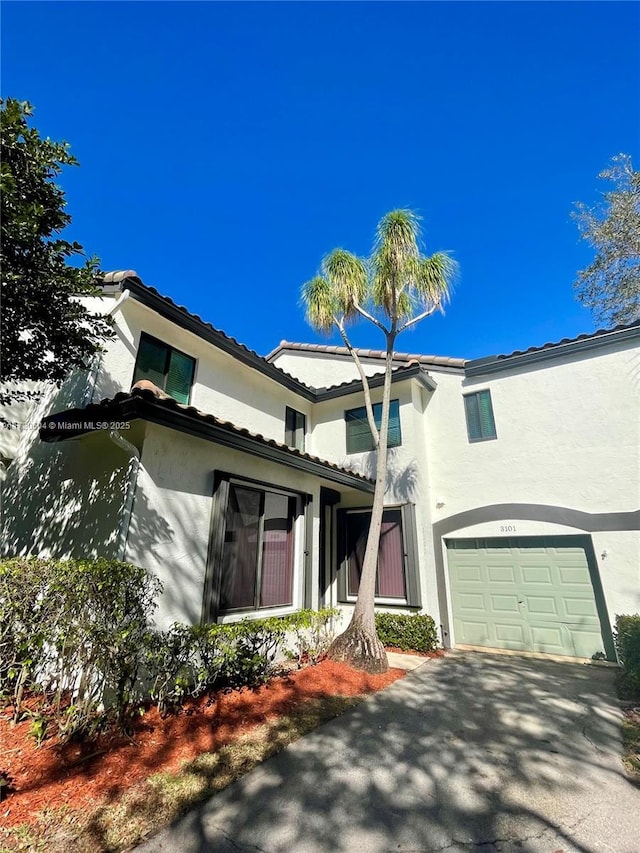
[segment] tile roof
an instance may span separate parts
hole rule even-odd
[[[542,345],[529,347],[525,350],[516,350],[511,353],[498,355],[493,357],[502,360],[526,354],[554,348],[581,341],[591,340],[623,331],[631,329],[636,329],[640,330],[640,320],[630,324],[620,324],[612,328],[605,329],[603,328],[591,333],[584,333],[572,338],[564,338],[557,342],[548,342]]]
[[[117,290],[128,289],[149,307],[177,321],[182,318],[191,331],[228,352],[250,366],[289,388],[311,402],[316,402],[319,396],[335,395],[336,388],[348,388],[349,394],[362,384],[359,380],[344,382],[338,385],[317,388],[308,385],[270,362],[268,357],[264,358],[235,339],[169,298],[161,294],[154,288],[143,283],[134,270],[105,272],[101,278],[105,290],[111,290],[114,285]],[[397,354],[396,360],[417,363],[432,365],[436,363],[451,366],[461,366],[461,360]],[[385,358],[384,351],[362,350],[362,353],[379,353],[379,357]],[[316,345],[293,345],[302,348]],[[336,348],[347,352],[346,348]]]
[[[565,338],[557,342],[550,342],[523,350],[517,350],[507,354],[495,355],[467,361],[465,367],[467,375],[471,375],[504,369],[516,364],[526,364],[561,356],[568,352],[576,352],[603,346],[614,340],[618,341],[628,338],[634,338],[640,334],[640,320],[630,324],[621,324],[609,329],[600,329],[592,333],[582,334],[572,338]]]
[[[398,366],[392,370],[392,383],[405,379],[416,378],[426,387],[431,390],[435,390],[436,384],[434,380],[418,361],[413,359],[412,363]],[[357,378],[352,380],[347,380],[338,384],[315,389],[317,401],[342,396],[359,391],[362,387],[361,379]],[[370,388],[383,386],[385,371],[367,376]]]
[[[167,395],[158,398],[151,390],[134,388],[129,392],[121,392],[96,404],[52,414],[43,419],[40,430],[40,439],[46,442],[57,442],[101,429],[110,422],[125,422],[139,418],[158,422],[200,435],[202,430],[188,429],[197,425],[211,428],[219,438],[223,433],[257,446],[272,450],[294,467],[312,469],[321,477],[323,468],[328,478],[339,482],[352,481],[352,485],[359,483],[371,492],[376,481],[357,472],[311,454],[298,450],[205,412],[193,406],[182,404]],[[299,460],[300,464],[293,464],[293,460]],[[266,452],[257,455],[269,456]]]
[[[118,270],[102,274],[101,281],[105,291],[130,289],[143,303],[223,350],[309,401],[314,402],[321,396],[332,394],[338,389],[355,387],[359,380],[319,389],[310,386],[273,364],[273,359],[283,351],[297,351],[350,357],[346,347],[283,341],[264,358],[259,354],[162,294],[154,288],[144,284],[134,270]],[[607,343],[611,336],[634,336],[640,329],[640,320],[628,325],[619,325],[611,329],[604,329],[555,342],[551,342],[506,354],[488,356],[473,360],[416,353],[394,353],[394,361],[397,366],[416,364],[435,370],[457,372],[464,370],[469,375],[500,369],[510,362],[526,363],[561,355],[568,349],[587,349]],[[355,348],[360,358],[380,361],[387,355],[383,350]]]
[[[289,342],[284,340],[264,358],[269,362],[283,351],[297,351],[326,354],[345,356],[350,357],[348,349],[343,346],[333,346],[317,344]],[[401,362],[408,363],[415,362],[434,367],[448,367],[463,368],[466,360],[460,358],[421,354],[417,353],[405,353],[395,352],[394,357],[394,362]],[[386,358],[386,352],[382,350],[358,348],[354,348],[361,358],[380,360]]]
[[[217,346],[231,355],[309,400],[313,400],[313,390],[303,382],[270,363],[257,353],[192,312],[162,294],[154,288],[143,283],[134,270],[105,272],[100,279],[104,291],[111,291],[114,287],[119,290],[129,289],[142,303],[155,310],[202,338]]]

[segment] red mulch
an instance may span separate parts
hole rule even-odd
[[[442,649],[438,649],[434,651],[425,652],[413,650],[405,650],[398,647],[385,646],[385,650],[388,652],[396,652],[402,654],[430,658],[436,658],[445,656],[446,652]]]
[[[303,700],[331,696],[353,696],[379,691],[407,673],[395,668],[382,675],[367,675],[344,664],[326,661],[274,679],[259,688],[222,692],[185,704],[182,713],[162,719],[154,706],[135,721],[128,735],[113,731],[89,743],[61,743],[54,737],[46,740],[39,749],[29,735],[30,721],[26,720],[14,726],[6,716],[0,716],[0,774],[8,776],[10,784],[9,794],[0,804],[0,824],[10,826],[29,821],[39,810],[67,805],[72,809],[87,810],[157,772],[179,770],[181,764],[204,752],[212,752],[266,721],[289,713]]]

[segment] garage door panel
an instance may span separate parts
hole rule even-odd
[[[479,565],[460,565],[456,567],[456,572],[457,580],[462,583],[476,583],[480,584],[483,580],[481,571]]]
[[[521,540],[511,539],[468,540],[474,547],[462,547],[463,539],[447,543],[456,641],[461,643],[508,649],[537,651],[555,654],[588,657],[603,649],[600,619],[585,550],[571,542],[565,547],[556,540],[525,538]]]
[[[560,626],[538,625],[531,625],[532,649],[534,651],[553,654],[572,654],[567,651],[567,642],[571,633],[567,630],[563,631]]]
[[[585,573],[584,570],[578,567],[573,568],[565,566],[561,566],[557,571],[563,585],[571,585],[582,586],[591,588],[592,586],[588,572]]]
[[[492,594],[490,598],[492,609],[496,613],[510,612],[515,614],[519,614],[519,610],[518,597],[515,595],[508,595]]]
[[[598,619],[597,609],[595,603],[592,599],[586,598],[582,599],[572,598],[564,601],[567,616],[579,617],[578,616],[592,617]]]
[[[468,638],[464,641],[470,644],[487,645],[490,638],[490,634],[487,622],[480,622],[468,620],[459,620],[458,625],[463,635]]]
[[[479,593],[461,593],[458,597],[458,602],[461,610],[470,611],[476,611],[480,613],[485,613],[486,607],[483,594]]]
[[[596,642],[602,643],[601,637],[592,630],[582,629],[578,627],[571,626],[569,630],[572,646],[574,650],[574,656],[581,657],[589,657],[593,654],[592,650]]]
[[[553,583],[551,568],[548,566],[536,565],[534,566],[522,566],[522,579],[525,584],[542,584],[549,585]]]
[[[516,584],[516,578],[515,567],[511,565],[507,566],[488,565],[487,568],[487,576],[490,583],[503,583]]]
[[[559,616],[559,604],[555,598],[550,596],[533,596],[527,595],[525,599],[528,614],[533,615],[548,615]]]
[[[508,624],[496,624],[496,639],[503,644],[515,643],[519,644],[520,650],[525,649],[528,642],[523,625],[518,624],[514,625]],[[499,647],[510,648],[510,645],[499,646]]]

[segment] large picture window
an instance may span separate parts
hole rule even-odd
[[[373,438],[369,427],[365,406],[345,411],[346,433],[346,447],[347,453],[353,453],[374,450]],[[392,448],[401,445],[401,437],[399,407],[399,400],[390,400],[388,439],[388,447]],[[376,425],[379,431],[381,425],[382,403],[373,404],[373,414]]]
[[[375,595],[377,600],[420,606],[417,551],[415,532],[414,507],[410,505],[384,509],[378,555]],[[344,511],[341,515],[341,538],[343,545],[343,552],[339,574],[339,599],[343,601],[353,600],[358,593],[371,519],[371,511],[367,509]]]
[[[180,403],[188,404],[195,371],[195,360],[191,357],[144,333],[141,336],[132,384],[142,379],[148,379]]]
[[[205,595],[205,618],[211,619],[225,613],[257,610],[292,605],[294,597],[295,537],[296,523],[302,512],[302,496],[266,487],[256,483],[227,479],[225,474],[216,487],[210,561],[210,579]]]

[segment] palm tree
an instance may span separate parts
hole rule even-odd
[[[331,645],[328,656],[372,673],[385,672],[388,667],[386,653],[376,634],[374,611],[375,585],[386,479],[388,431],[393,357],[396,338],[402,332],[443,307],[457,272],[457,264],[447,253],[439,252],[428,257],[421,254],[419,244],[419,218],[412,210],[398,209],[388,213],[379,222],[373,251],[369,259],[362,259],[343,249],[336,249],[323,259],[320,274],[303,285],[302,298],[308,322],[316,329],[325,332],[337,328],[355,363],[362,382],[368,422],[377,456],[376,480],[370,526],[356,603],[349,626]],[[376,426],[368,381],[357,353],[348,339],[346,325],[362,316],[382,330],[386,340],[385,370],[380,430]]]

